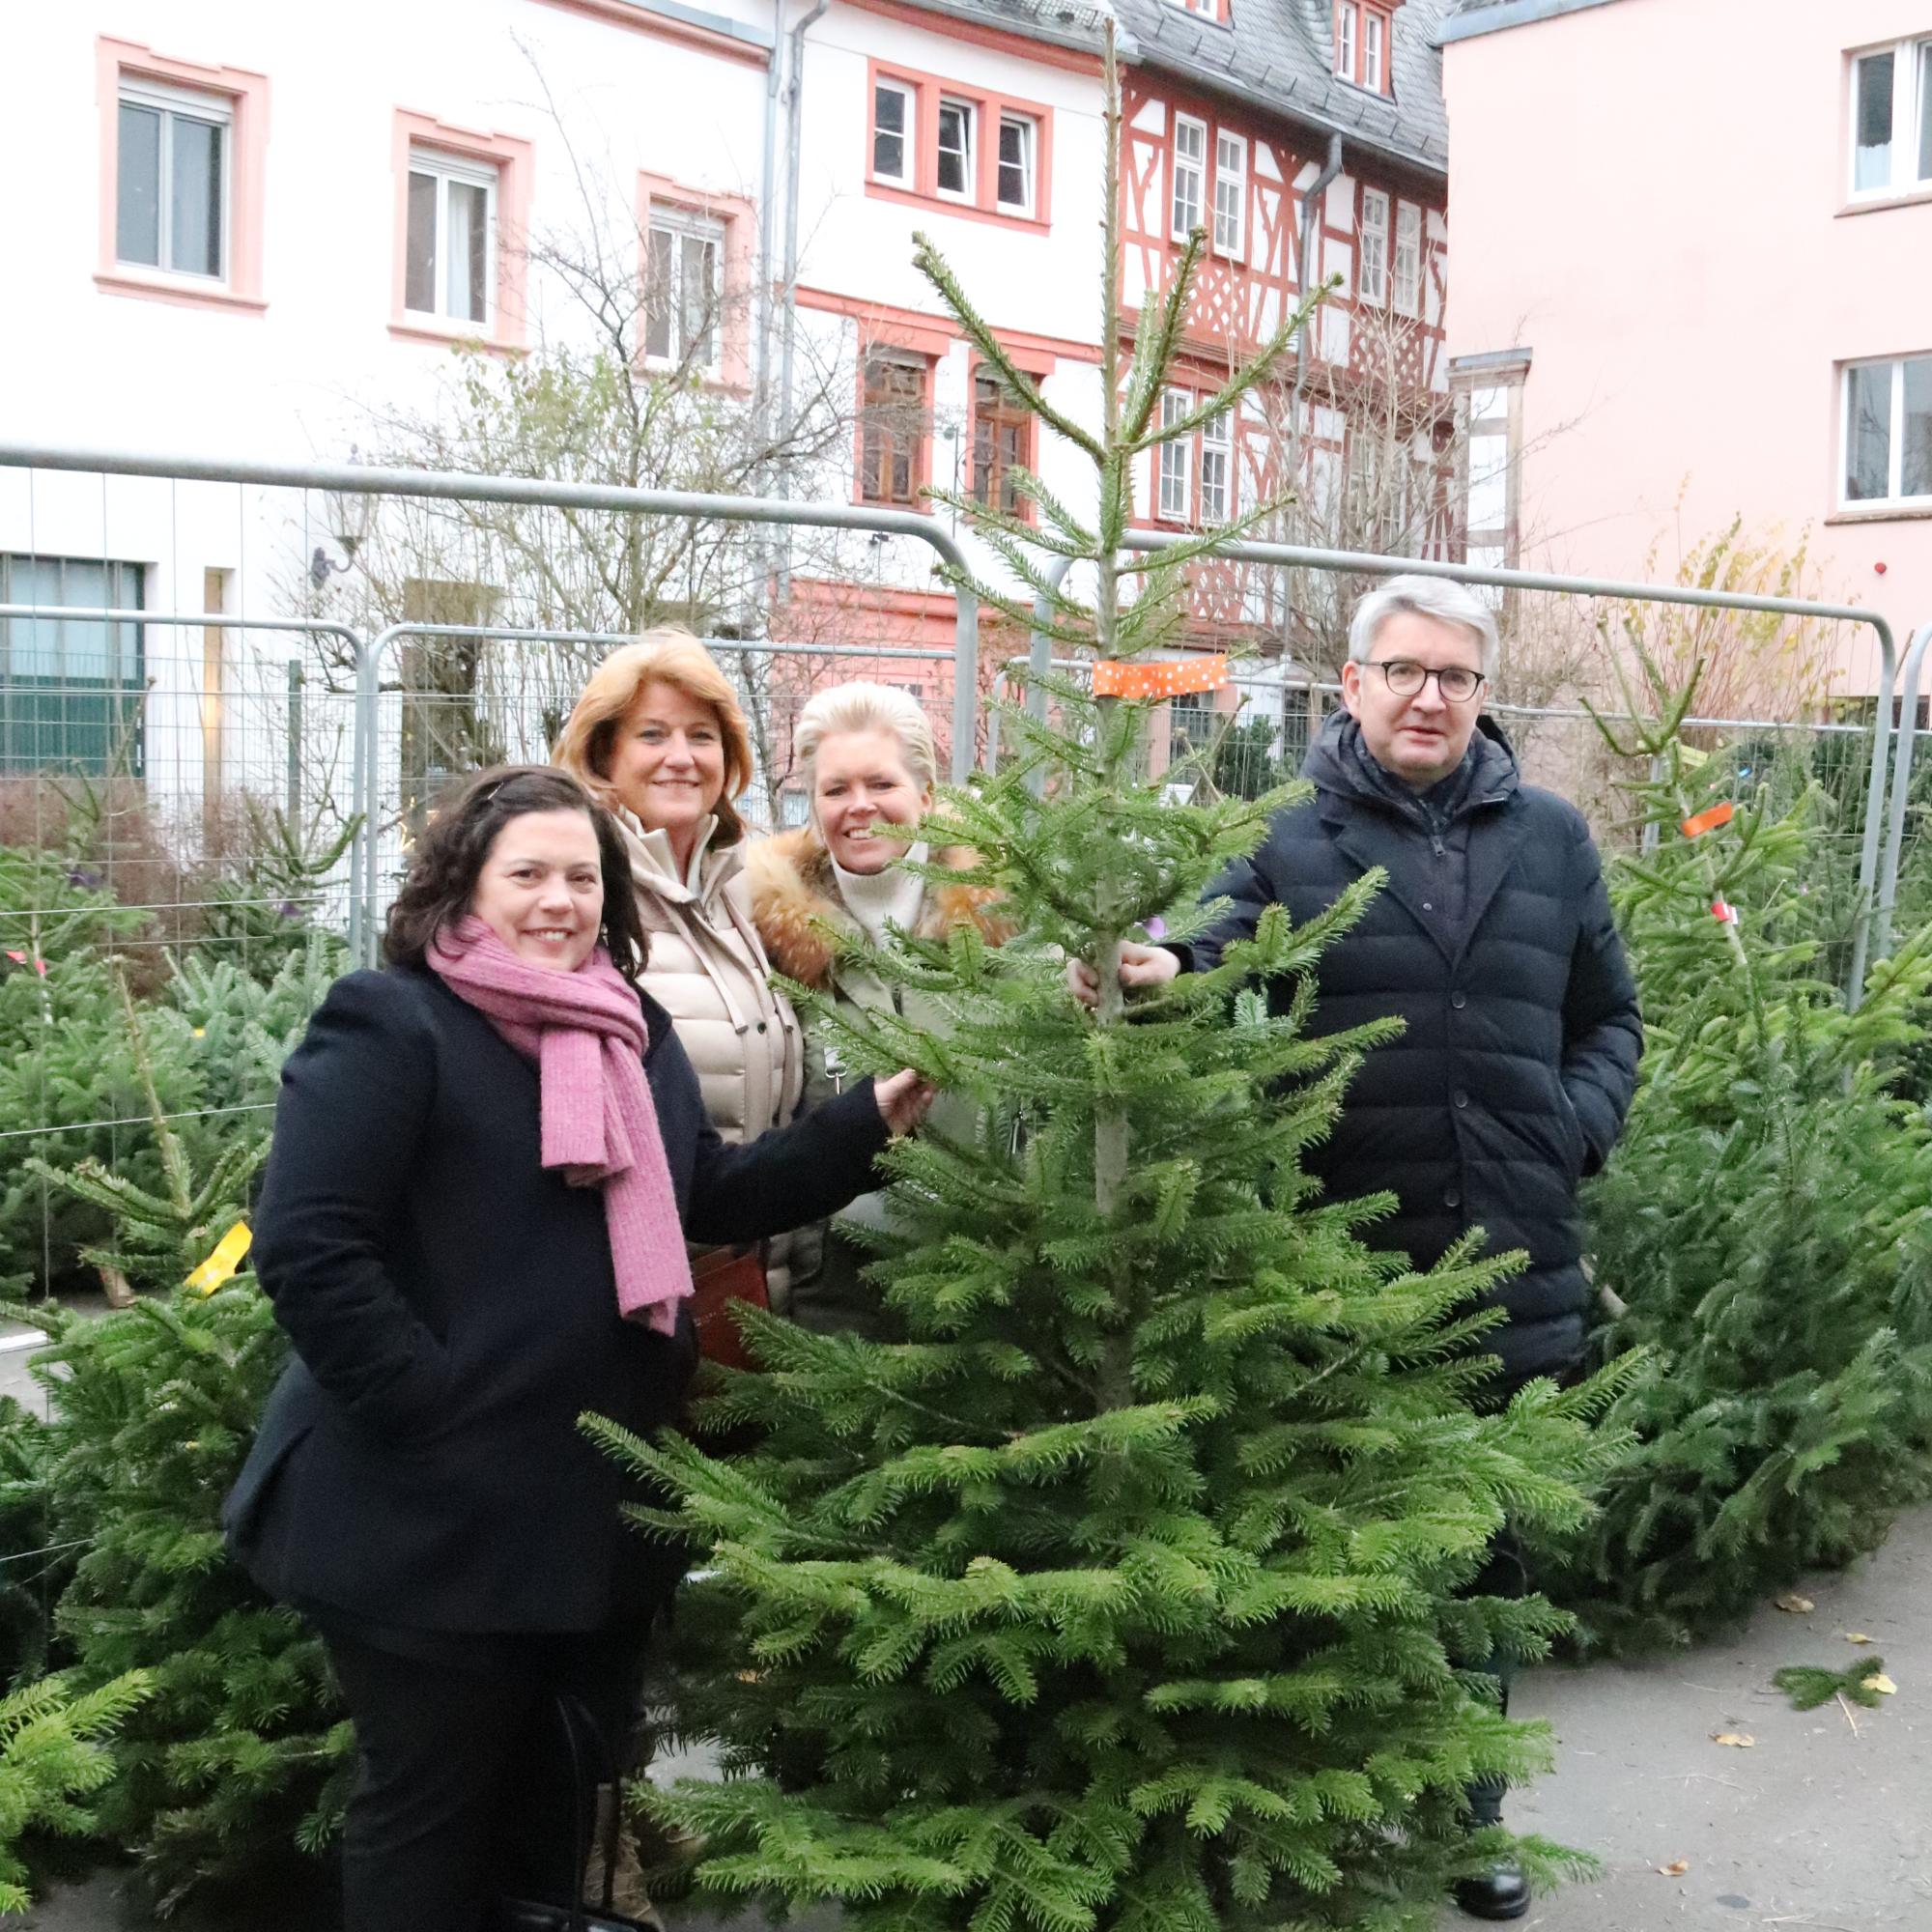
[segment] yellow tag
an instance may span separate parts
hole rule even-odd
[[[204,1295],[211,1294],[233,1276],[249,1250],[253,1234],[245,1222],[237,1222],[223,1236],[207,1260],[186,1277],[185,1287],[198,1291]]]

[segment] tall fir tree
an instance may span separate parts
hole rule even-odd
[[[1520,1779],[1548,1761],[1548,1731],[1504,1719],[1475,1664],[1492,1649],[1537,1656],[1561,1619],[1546,1605],[1463,1595],[1506,1517],[1533,1535],[1577,1522],[1602,1444],[1584,1424],[1603,1393],[1533,1385],[1499,1415],[1471,1406],[1484,1317],[1469,1303],[1505,1269],[1463,1244],[1427,1274],[1368,1250],[1356,1232],[1390,1203],[1320,1203],[1297,1159],[1331,1124],[1354,1064],[1391,1026],[1308,1039],[1311,966],[1368,902],[1372,878],[1298,931],[1277,911],[1217,969],[1126,1005],[1119,948],[1158,917],[1184,935],[1206,881],[1257,839],[1291,791],[1178,809],[1146,772],[1150,701],[1093,696],[1079,679],[1050,679],[1057,723],[1007,713],[1012,765],[941,800],[931,838],[970,843],[1017,931],[997,951],[972,930],[856,951],[890,983],[938,1000],[949,1025],[924,1035],[885,1014],[863,1028],[807,1000],[854,1067],[910,1065],[980,1104],[973,1136],[901,1141],[890,1153],[894,1224],[870,1271],[905,1340],[813,1334],[752,1311],[741,1321],[763,1372],[722,1375],[703,1419],[756,1442],[736,1458],[675,1437],[646,1445],[593,1418],[585,1426],[670,1497],[641,1524],[696,1545],[709,1576],[690,1587],[681,1624],[708,1659],[686,1679],[685,1727],[722,1741],[727,1779],[682,1783],[649,1800],[660,1823],[701,1844],[696,1888],[792,1908],[835,1898],[864,1931],[1213,1932],[1432,1926],[1443,1886],[1512,1849],[1547,1877],[1568,1855],[1464,1829],[1463,1788],[1484,1776]],[[1136,463],[1227,411],[1273,370],[1303,314],[1179,422],[1157,419],[1205,239],[1197,232],[1119,368],[1118,238],[1110,212],[1102,274],[1102,427],[1067,419],[1012,362],[927,242],[917,259],[968,340],[1042,426],[1094,463],[1096,511],[1085,519],[1033,475],[1019,480],[1034,522],[959,502],[1069,650],[1118,664],[1178,639],[1188,564],[1244,526],[1207,532],[1145,562],[1125,553]],[[1067,954],[1097,962],[1098,1011],[1078,1009],[1061,980]],[[1244,986],[1262,975],[1297,978],[1301,994],[1284,1018]],[[1091,595],[1049,583],[1041,556],[1071,559]],[[1026,620],[1016,596],[963,580],[958,590]],[[1118,156],[1121,110],[1109,49],[1109,157]]]
[[[1648,1042],[1629,1128],[1612,1165],[1587,1197],[1593,1268],[1619,1311],[1597,1337],[1604,1351],[1647,1348],[1652,1367],[1618,1402],[1612,1418],[1639,1439],[1552,1589],[1576,1607],[1592,1640],[1620,1647],[1685,1640],[1736,1618],[1805,1569],[1842,1563],[1881,1542],[1900,1507],[1926,1494],[1932,1467],[1932,1124],[1896,1085],[1932,1016],[1932,932],[1920,932],[1873,967],[1855,1011],[1827,974],[1837,922],[1813,900],[1814,850],[1831,835],[1826,795],[1815,781],[1797,791],[1684,737],[1697,680],[1677,691],[1641,657],[1631,723],[1604,726],[1611,749],[1646,775],[1632,787],[1644,846],[1610,867],[1610,891],[1637,970]]]

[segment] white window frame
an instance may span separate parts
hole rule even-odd
[[[136,76],[123,77],[117,95],[116,259],[120,265],[150,272],[181,277],[203,285],[227,286],[232,263],[233,180],[236,121],[234,97],[197,92]],[[219,127],[222,134],[218,250],[220,265],[218,272],[171,267],[173,148],[170,124],[176,115]],[[163,117],[157,155],[157,264],[131,261],[119,256],[119,111],[122,104],[158,111]]]
[[[693,371],[714,378],[722,371],[726,229],[723,219],[675,206],[652,204],[646,239],[646,262],[649,258],[649,236],[664,231],[674,240],[670,252],[672,284],[669,296],[670,344],[667,353],[644,352],[647,367],[677,368],[683,366],[691,346],[684,339],[685,303],[683,242],[693,238],[712,244],[714,286],[707,299],[710,356],[691,364]],[[644,317],[647,343],[651,317]],[[655,293],[647,290],[647,299]]]
[[[1173,171],[1170,197],[1171,239],[1184,242],[1193,229],[1201,223],[1206,200],[1208,143],[1207,123],[1194,117],[1177,114],[1174,122]],[[1192,180],[1192,193],[1188,204],[1192,217],[1184,222],[1179,218],[1182,205],[1181,185],[1183,172]],[[1183,129],[1198,143],[1192,156],[1182,156]]]
[[[1418,204],[1397,200],[1392,257],[1392,291],[1394,307],[1403,316],[1420,318],[1422,298],[1422,212]]]
[[[957,96],[942,96],[936,111],[935,144],[937,157],[942,160],[949,151],[943,145],[943,131],[948,111],[952,110],[960,116],[962,146],[959,150],[964,185],[960,189],[948,188],[940,183],[935,169],[935,192],[940,198],[970,204],[977,199],[977,143],[979,111],[977,103]]]
[[[1918,355],[1849,362],[1841,369],[1838,498],[1841,509],[1853,513],[1932,507],[1932,491],[1909,496],[1901,495],[1905,439],[1905,368],[1908,363],[1932,362],[1932,347]],[[1888,367],[1891,373],[1889,419],[1889,451],[1887,494],[1879,497],[1854,497],[1849,493],[1852,431],[1851,386],[1854,370]]]
[[[1390,234],[1390,197],[1385,190],[1365,187],[1363,191],[1357,264],[1357,298],[1362,303],[1386,307],[1389,301]],[[1375,270],[1371,276],[1371,260]]]
[[[999,148],[995,156],[995,205],[1000,211],[1026,216],[1034,216],[1037,204],[1038,123],[1034,117],[1006,109],[999,117]],[[1009,165],[1004,158],[1005,140],[1009,128],[1018,129],[1021,137],[1024,192],[1022,201],[1006,200],[1001,193],[1001,173]]]
[[[1371,7],[1363,11],[1361,26],[1362,48],[1361,59],[1363,74],[1360,84],[1370,91],[1381,94],[1388,92],[1383,82],[1386,33],[1384,17],[1378,10]]]
[[[1247,177],[1247,143],[1245,137],[1224,130],[1216,131],[1212,243],[1214,252],[1236,261],[1243,259],[1245,237],[1245,211]]]
[[[1193,437],[1161,442],[1156,449],[1156,513],[1161,520],[1185,524],[1190,520],[1192,505],[1192,468]],[[1164,389],[1161,399],[1161,425],[1165,428],[1182,419],[1194,409],[1194,398],[1187,390]]]
[[[408,174],[431,176],[437,183],[432,287],[438,306],[428,310],[408,308],[408,279],[404,277],[405,313],[488,332],[497,323],[497,225],[502,171],[499,163],[444,150],[412,144],[408,157]],[[447,296],[449,219],[448,191],[451,184],[483,187],[486,193],[485,213],[484,312],[481,318],[452,315],[440,305]],[[408,245],[409,196],[404,195],[405,249]]]
[[[918,91],[908,84],[886,76],[879,76],[874,80],[867,169],[872,180],[911,189],[915,185],[917,168],[918,114]],[[903,132],[894,137],[901,140],[902,171],[895,175],[883,172],[876,166],[877,143],[881,132],[891,134],[893,130],[881,128],[879,122],[879,96],[888,91],[899,97],[903,107]]]
[[[1357,0],[1337,0],[1335,71],[1338,76],[1352,83],[1357,78],[1360,40],[1360,7]]]
[[[1204,422],[1201,428],[1200,485],[1200,516],[1203,524],[1222,525],[1228,521],[1234,450],[1232,411],[1224,412]],[[1210,467],[1214,479],[1210,484]]]
[[[1924,117],[1932,116],[1932,37],[1924,36],[1854,51],[1848,63],[1848,147],[1846,158],[1846,190],[1851,200],[1865,202],[1932,189],[1932,172],[1918,174],[1920,132]],[[1858,183],[1859,74],[1865,60],[1889,55],[1893,60],[1890,139],[1890,171],[1889,181],[1861,188]]]
[[[1175,3],[1192,14],[1211,19],[1217,20],[1221,17],[1219,0],[1175,0]]]

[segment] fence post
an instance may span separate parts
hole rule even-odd
[[[303,734],[303,674],[299,659],[291,658],[287,666],[287,744],[285,814],[292,838],[299,843],[301,833],[302,798],[301,756]]]

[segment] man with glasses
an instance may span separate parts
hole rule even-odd
[[[1643,1036],[1634,990],[1583,815],[1555,795],[1521,783],[1514,753],[1481,704],[1499,643],[1492,611],[1473,592],[1438,579],[1404,575],[1366,596],[1352,616],[1341,711],[1328,720],[1303,766],[1317,795],[1276,817],[1262,847],[1208,889],[1228,909],[1192,946],[1122,948],[1122,980],[1130,988],[1160,984],[1189,967],[1206,971],[1276,902],[1302,923],[1373,867],[1388,877],[1363,920],[1321,957],[1313,1032],[1331,1033],[1395,1014],[1406,1022],[1402,1037],[1368,1053],[1329,1140],[1305,1156],[1331,1200],[1393,1190],[1399,1211],[1362,1230],[1363,1238],[1429,1267],[1469,1228],[1483,1228],[1490,1252],[1527,1249],[1530,1265],[1494,1292],[1506,1318],[1481,1344],[1499,1358],[1498,1400],[1537,1376],[1565,1376],[1582,1353],[1589,1289],[1582,1270],[1577,1188],[1611,1153],[1631,1100]],[[1521,1918],[1531,1897],[1520,1871],[1507,1865],[1457,1889],[1464,1910],[1490,1920]],[[1520,1563],[1505,1538],[1478,1589],[1520,1591]],[[1478,1824],[1499,1819],[1501,1789],[1476,1788],[1470,1798]],[[1095,988],[1091,968],[1074,961],[1068,982],[1090,1003]],[[1284,1010],[1293,988],[1270,987],[1271,1004]]]

